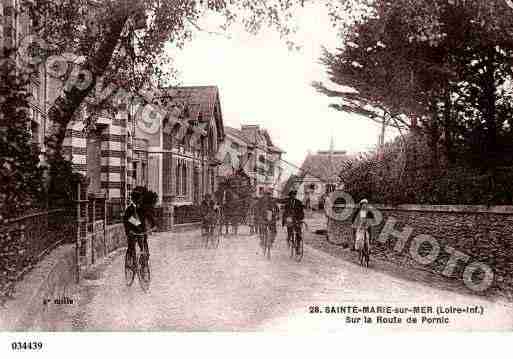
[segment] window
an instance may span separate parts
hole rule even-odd
[[[143,186],[147,186],[147,164],[148,163],[144,162],[142,164],[141,174],[142,180],[142,184]]]
[[[175,193],[177,196],[180,195],[181,181],[180,182],[181,172],[181,163],[178,161],[177,163],[175,175],[176,176],[175,189]]]
[[[132,164],[132,177],[134,180],[135,183],[137,180],[137,161],[133,161]]]
[[[212,129],[209,130],[208,139],[208,149],[209,155],[214,153],[214,140],[213,136]]]
[[[197,203],[199,198],[199,169],[196,167],[194,167],[193,178],[193,199],[194,203]]]
[[[231,148],[238,151],[240,150],[240,145],[238,143],[234,142],[231,143]]]
[[[274,163],[269,163],[268,176],[273,177],[274,177],[275,173],[275,168]]]
[[[187,168],[186,163],[182,163],[182,167],[181,165],[182,171],[182,193],[183,195],[187,195],[187,172],[188,166]]]
[[[190,141],[190,135],[185,135],[183,139],[183,146],[185,151],[189,152],[191,150]]]

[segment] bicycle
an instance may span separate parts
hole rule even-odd
[[[205,248],[208,248],[209,241],[212,244],[213,248],[217,249],[219,247],[222,228],[218,225],[220,224],[215,222],[214,223],[210,223],[208,227],[208,232],[205,238]]]
[[[370,236],[369,232],[366,228],[363,232],[363,243],[358,249],[358,256],[360,263],[361,266],[369,268],[370,253],[370,249],[369,242]]]
[[[290,258],[294,258],[298,263],[302,260],[304,252],[304,247],[303,240],[301,235],[303,223],[306,227],[306,223],[302,222],[297,223],[293,224],[292,229],[293,227],[292,239],[287,239],[289,245],[290,253]]]
[[[137,273],[138,278],[141,288],[144,292],[148,292],[151,279],[151,274],[148,254],[143,251],[139,256],[139,260],[136,260],[137,256],[136,254],[137,250],[134,244],[134,253],[130,253],[129,249],[128,247],[125,256],[125,278],[126,284],[129,288],[133,283]],[[144,241],[144,236],[146,236],[148,232],[142,233],[136,233],[132,232],[129,235]]]
[[[263,253],[265,258],[266,256],[269,261],[271,258],[271,252],[272,242],[271,235],[270,224],[266,223],[262,223],[260,227],[260,235],[263,246]]]

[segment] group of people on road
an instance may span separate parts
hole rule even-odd
[[[287,199],[281,201],[272,197],[272,191],[266,189],[261,197],[251,203],[248,212],[248,218],[247,223],[250,228],[250,235],[259,234],[268,229],[271,236],[271,242],[274,242],[277,234],[277,223],[280,219],[280,212],[282,211],[281,221],[282,226],[287,228],[287,237],[289,241],[295,233],[301,239],[301,223],[304,219],[304,207],[301,201],[296,198],[297,191],[290,191]],[[208,193],[200,206],[200,213],[202,220],[203,234],[207,235],[214,230],[215,226],[220,224],[221,213],[220,212],[220,207]],[[261,241],[261,246],[263,246],[263,241],[260,235]],[[281,211],[279,204],[283,204]]]
[[[302,239],[301,225],[304,219],[304,204],[296,198],[298,192],[294,190],[289,192],[287,199],[279,201],[273,198],[270,190],[265,190],[262,197],[253,202],[249,211],[251,219],[248,223],[251,229],[249,234],[259,234],[268,229],[271,236],[271,243],[274,243],[277,233],[277,223],[281,216],[281,225],[287,229],[287,241],[291,241],[294,235],[300,240]],[[149,256],[147,237],[148,231],[155,223],[151,215],[144,207],[144,192],[137,188],[132,192],[131,201],[125,211],[123,221],[128,241],[128,251],[135,251],[135,246],[137,241],[141,251]],[[369,228],[374,217],[368,206],[368,201],[364,198],[352,218],[354,242],[350,249],[357,250],[361,247],[363,240],[370,240]],[[213,200],[211,195],[207,194],[199,207],[202,221],[203,234],[208,235],[219,223],[221,215],[221,207]],[[260,246],[263,247],[263,237],[260,235]],[[282,211],[278,204],[282,204]]]
[[[202,220],[202,231],[203,235],[211,235],[215,227],[215,225],[220,223],[221,217],[221,209],[220,205],[213,200],[211,194],[206,194],[203,200],[200,205],[200,216]]]
[[[288,198],[283,201],[279,201],[275,199],[271,196],[271,191],[265,190],[263,196],[255,203],[254,214],[254,223],[256,230],[259,234],[268,229],[271,236],[271,243],[274,243],[277,233],[277,223],[280,219],[280,209],[279,202],[283,204],[281,220],[281,226],[287,228],[287,240],[290,241],[295,234],[300,241],[301,239],[301,224],[304,219],[304,206],[302,202],[296,198],[298,192],[293,190],[288,193]],[[263,236],[260,236],[260,246],[264,247]]]

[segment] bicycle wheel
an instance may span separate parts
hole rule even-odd
[[[209,244],[209,242],[212,242],[213,231],[212,230],[212,226],[210,223],[207,230],[207,233],[205,237],[205,241],[204,246],[206,248],[208,248]]]
[[[133,283],[135,276],[136,269],[133,267],[135,267],[135,263],[133,255],[130,255],[128,249],[127,250],[125,254],[125,263],[124,267],[125,275],[125,282],[127,286],[131,286]]]
[[[139,281],[141,288],[146,293],[149,289],[151,278],[149,260],[142,252],[139,258],[139,262],[140,264],[138,273],[139,275]]]
[[[365,267],[369,267],[369,263],[370,251],[368,240],[368,234],[366,234],[366,237],[364,243],[364,259],[363,257],[364,265]]]
[[[297,262],[300,262],[302,260],[303,256],[303,241],[302,239],[298,239],[297,241],[296,250],[296,256],[295,258]]]
[[[213,242],[214,246],[216,249],[219,248],[220,242],[220,236],[221,238],[219,227],[218,229],[218,225],[216,225],[213,229]]]
[[[267,259],[270,260],[271,258],[271,247],[272,243],[270,231],[268,230],[267,229],[266,241],[267,255]]]
[[[290,256],[290,258],[292,258],[294,257],[296,244],[295,245],[296,239],[296,234],[294,233],[293,232],[292,236],[288,242],[289,242]]]
[[[269,232],[267,226],[264,227],[266,228],[262,228],[263,244],[263,253],[266,258],[270,259],[270,250],[269,245],[270,239]]]

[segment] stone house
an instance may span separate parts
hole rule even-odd
[[[148,188],[159,194],[160,204],[165,207],[173,207],[188,206],[200,203],[206,193],[213,194],[217,188],[218,167],[221,163],[215,158],[221,142],[225,137],[219,93],[217,86],[192,86],[186,87],[162,88],[154,98],[161,108],[172,112],[172,107],[179,103],[184,105],[184,120],[189,126],[181,139],[179,135],[181,129],[166,118],[156,131],[147,131],[141,122],[136,122],[134,132],[137,156],[132,158],[142,158],[140,170],[148,184]],[[198,126],[205,131],[198,141],[192,141],[193,131],[193,126]],[[147,157],[147,166],[143,163]]]
[[[218,157],[221,161],[220,172],[223,176],[228,176],[232,174],[242,165],[245,172],[252,180],[255,187],[257,196],[261,196],[265,188],[273,188],[275,198],[279,195],[279,184],[283,170],[282,165],[282,154],[285,152],[274,144],[267,130],[261,129],[259,125],[242,125],[240,130],[225,125],[226,138],[218,153]]]
[[[344,163],[351,157],[344,151],[337,151],[332,150],[328,151],[319,151],[314,154],[309,153],[302,164],[294,187],[298,192],[298,197],[308,208],[315,209],[323,208],[324,200],[326,195],[334,191],[340,186],[340,181],[339,174],[344,167]]]

